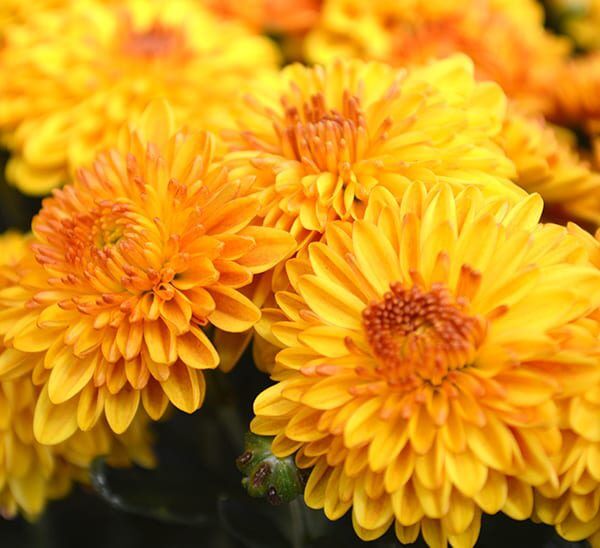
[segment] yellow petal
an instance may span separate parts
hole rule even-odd
[[[393,247],[384,235],[373,224],[363,221],[356,221],[353,226],[353,240],[354,252],[361,272],[365,274],[371,284],[382,294],[388,291],[391,283],[403,280],[399,266],[399,260]]]
[[[205,390],[205,383],[204,378],[201,372],[187,367],[182,361],[178,361],[170,367],[170,373],[168,379],[162,382],[162,387],[171,402],[178,408],[188,413],[192,413],[200,407],[204,398]]]
[[[112,430],[117,434],[121,434],[127,430],[133,420],[138,408],[140,397],[140,391],[131,389],[124,389],[115,394],[107,393],[105,399],[105,412],[106,418]]]
[[[362,328],[362,311],[367,305],[343,288],[336,286],[328,280],[319,278],[313,275],[305,275],[298,281],[300,293],[309,307],[320,316],[328,324],[345,328],[358,330]]]
[[[34,433],[37,440],[41,443],[49,445],[54,445],[66,440],[77,430],[77,398],[74,398],[64,403],[57,405],[53,404],[49,398],[47,385],[41,392],[34,411]]]
[[[53,403],[58,404],[62,403],[70,399],[82,390],[92,377],[97,365],[98,361],[97,355],[85,358],[78,358],[69,352],[71,359],[66,359],[56,364],[51,371],[48,383],[48,393],[50,398]]]

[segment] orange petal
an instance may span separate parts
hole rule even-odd
[[[144,323],[144,340],[150,356],[155,362],[165,364],[173,363],[176,359],[176,341],[175,336],[162,321],[148,321]]]
[[[296,248],[296,241],[288,232],[281,230],[272,228],[256,226],[250,226],[241,231],[240,235],[252,237],[256,245],[250,251],[237,260],[237,263],[245,267],[254,274],[264,272],[268,270],[290,255]]]
[[[182,361],[188,366],[195,369],[211,369],[216,367],[219,363],[219,355],[211,342],[201,329],[195,327],[191,327],[189,332],[177,339],[177,348],[178,354]]]
[[[116,394],[107,393],[105,400],[105,414],[108,422],[112,430],[117,434],[125,432],[130,425],[137,411],[140,398],[140,391],[131,389],[124,389]]]
[[[223,286],[215,286],[210,288],[210,293],[215,303],[216,308],[214,312],[208,316],[208,320],[218,328],[228,332],[241,332],[250,329],[260,318],[260,311],[251,301],[236,290]]]
[[[150,379],[142,393],[142,401],[144,408],[152,420],[159,420],[164,413],[168,404],[169,400],[162,388],[161,384],[153,379]]]

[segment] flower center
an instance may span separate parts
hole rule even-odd
[[[425,381],[436,385],[441,383],[449,371],[463,367],[472,362],[476,350],[485,335],[486,319],[466,314],[466,299],[454,297],[444,284],[434,284],[428,292],[417,285],[405,287],[400,283],[393,283],[381,302],[373,302],[363,312],[363,324],[367,339],[378,362],[377,370],[390,384],[410,388]]]
[[[283,151],[287,157],[300,161],[312,172],[318,173],[327,171],[338,175],[347,181],[351,175],[351,165],[358,159],[359,151],[365,149],[367,138],[366,123],[357,97],[344,92],[342,110],[327,109],[324,93],[319,93],[311,97],[310,102],[304,102],[301,108],[289,104],[285,97],[281,99],[285,112],[283,124],[276,123],[275,127],[282,145]]]
[[[184,43],[184,39],[182,33],[176,29],[169,28],[164,26],[157,22],[153,27],[141,32],[130,29],[123,44],[123,50],[126,54],[138,57],[152,58],[169,56],[183,49]]]

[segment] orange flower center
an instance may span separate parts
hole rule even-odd
[[[367,339],[378,362],[377,371],[383,375],[390,384],[410,388],[425,381],[438,386],[450,371],[466,366],[472,361],[476,350],[485,335],[486,322],[483,318],[467,315],[465,298],[454,298],[444,284],[434,284],[428,292],[417,285],[408,288],[399,283],[393,283],[381,302],[373,302],[363,312],[363,324]]]
[[[304,102],[301,108],[289,104],[285,97],[281,99],[285,113],[283,123],[276,123],[275,128],[280,140],[284,154],[289,158],[302,162],[313,173],[328,172],[337,174],[345,180],[349,179],[351,174],[351,165],[359,158],[361,147],[367,140],[366,123],[357,97],[344,92],[342,110],[327,109],[324,93],[319,93],[311,97],[310,102]]]
[[[142,32],[136,31],[130,28],[123,43],[123,51],[127,54],[132,56],[149,58],[164,57],[174,54],[184,49],[184,38],[182,34],[179,30],[170,28],[157,23],[154,26]]]

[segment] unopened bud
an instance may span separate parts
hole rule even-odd
[[[245,475],[241,483],[252,497],[265,497],[270,504],[275,505],[290,501],[303,493],[305,482],[306,473],[296,467],[293,456],[278,458],[271,452],[272,437],[258,436],[248,432],[245,437],[245,451],[236,460],[237,467]]]

